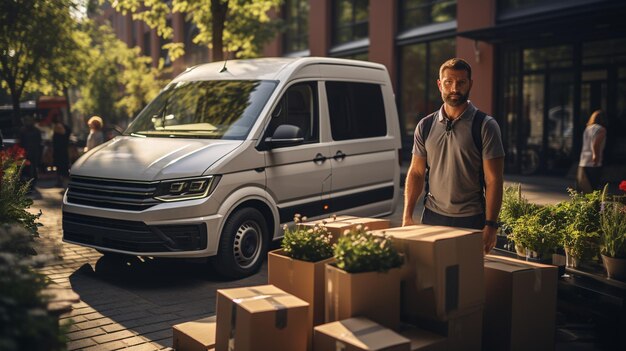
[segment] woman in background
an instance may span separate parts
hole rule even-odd
[[[603,153],[606,142],[606,131],[604,119],[604,113],[600,110],[596,110],[591,115],[586,125],[583,135],[583,140],[576,182],[576,189],[584,193],[588,193],[601,188],[601,177],[603,157]]]
[[[103,132],[102,133],[103,122],[102,118],[98,116],[92,116],[87,123],[89,127],[90,131],[88,136],[84,150],[86,152],[103,143],[104,139]]]

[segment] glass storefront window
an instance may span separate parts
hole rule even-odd
[[[365,52],[361,53],[357,53],[348,55],[336,56],[340,58],[341,58],[357,60],[366,61],[370,60],[369,59],[369,57],[368,52]]]
[[[333,3],[333,44],[336,45],[358,40],[368,37],[369,15],[369,0],[335,0]]]
[[[308,26],[309,4],[309,0],[286,0],[283,8],[284,14],[284,19],[286,23],[286,29],[283,38],[284,52],[294,52],[308,50]]]
[[[619,38],[617,39],[589,42],[583,43],[582,48],[583,57],[582,60],[584,65],[595,65],[617,63],[626,63],[626,38]]]
[[[570,2],[572,0],[499,0],[497,2],[498,12],[522,10],[529,8],[536,7],[548,4],[561,4]]]
[[[401,31],[433,23],[438,23],[456,20],[456,0],[401,0],[399,3],[399,23]]]
[[[524,70],[529,71],[551,68],[562,67],[571,67],[573,64],[573,50],[571,45],[560,45],[562,46],[557,46],[542,48],[531,48],[523,50]]]
[[[407,144],[412,143],[414,130],[419,120],[438,109],[442,102],[436,82],[440,65],[449,58],[456,57],[456,42],[454,38],[435,41],[406,45],[400,48],[401,70],[400,87],[401,93],[400,112]]]

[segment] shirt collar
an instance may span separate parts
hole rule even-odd
[[[475,106],[473,105],[471,101],[468,100],[468,105],[466,108],[457,119],[458,120],[468,118],[474,115],[477,110]],[[443,124],[445,118],[447,118],[447,116],[445,112],[444,105],[442,105],[439,111],[438,116],[438,121]]]

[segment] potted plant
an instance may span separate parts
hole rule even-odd
[[[532,213],[523,215],[516,220],[513,224],[511,233],[508,238],[516,245],[525,248],[526,252],[526,259],[530,261],[535,261],[543,263],[551,263],[552,254],[556,251],[560,241],[560,236],[557,224],[553,216],[553,206],[544,206]]]
[[[517,219],[525,215],[529,215],[538,210],[539,206],[535,204],[529,203],[527,199],[522,195],[521,184],[517,183],[510,186],[504,187],[503,200],[499,218],[501,224],[500,235],[506,236],[510,244],[505,247],[506,248],[515,249],[519,257],[526,257],[526,249],[520,244],[513,243],[509,235],[513,232],[513,228]]]
[[[607,195],[607,186],[605,186],[602,195],[602,204],[600,213],[601,243],[601,256],[606,269],[608,278],[626,281],[626,205]]]
[[[385,234],[375,235],[368,231],[366,227],[358,226],[340,237],[334,248],[335,263],[326,265],[326,322],[341,320],[355,316],[365,316],[380,324],[393,329],[399,325],[400,313],[400,284],[401,278],[400,267],[403,263],[403,258],[394,247],[390,237]]]
[[[324,323],[324,281],[325,264],[333,261],[333,249],[331,243],[331,235],[323,225],[316,225],[312,227],[303,225],[307,219],[297,214],[294,218],[295,226],[291,230],[286,224],[283,228],[284,235],[280,249],[269,252],[268,257],[268,283],[296,296],[310,304],[309,313],[309,330],[312,332],[314,326]],[[311,335],[309,335],[309,348],[311,345]]]
[[[561,232],[561,242],[566,254],[566,266],[576,268],[588,261],[597,256],[599,246],[600,232],[600,199],[601,195],[600,191],[595,191],[589,194],[580,193],[572,189],[568,189],[570,196],[570,201],[560,203],[556,206],[555,217],[556,224]]]

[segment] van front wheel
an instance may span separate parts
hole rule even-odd
[[[217,255],[213,260],[213,265],[217,273],[224,277],[237,279],[252,275],[260,269],[267,249],[269,235],[265,218],[259,211],[253,208],[248,207],[235,211],[227,220],[220,238],[220,242]]]

